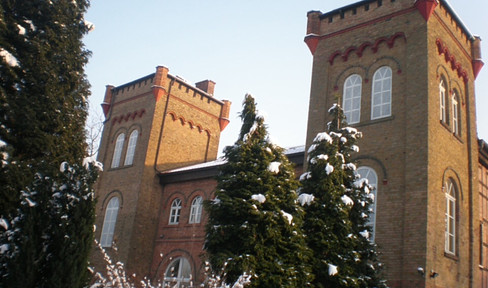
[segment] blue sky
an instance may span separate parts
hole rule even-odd
[[[222,134],[220,152],[224,146],[233,144],[237,138],[241,125],[238,115],[245,94],[250,93],[255,97],[258,109],[267,116],[266,121],[272,139],[281,147],[303,146],[305,140],[312,65],[312,56],[303,40],[306,33],[307,12],[311,10],[329,11],[356,2],[349,0],[290,0],[274,1],[252,0],[179,0],[175,1],[161,0],[132,1],[128,0],[93,0],[85,18],[96,26],[85,39],[86,46],[93,54],[85,71],[92,86],[92,95],[90,99],[91,114],[102,114],[100,106],[105,92],[105,85],[111,84],[117,86],[155,72],[155,67],[159,65],[168,67],[171,74],[180,76],[193,83],[208,79],[216,81],[215,98],[229,100],[233,103],[230,118],[231,122]],[[450,0],[449,2],[472,34],[488,39],[488,0]],[[483,60],[486,64],[478,76],[476,83],[478,130],[479,137],[488,141],[488,60]],[[488,42],[482,42],[482,55],[488,58]]]

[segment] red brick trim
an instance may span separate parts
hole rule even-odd
[[[120,123],[123,121],[128,122],[129,120],[133,120],[137,117],[142,118],[146,111],[145,109],[142,109],[135,111],[127,113],[128,114],[116,116],[112,118],[112,125],[117,124],[115,123]]]
[[[183,116],[179,116],[173,111],[171,111],[166,114],[170,115],[173,121],[180,120],[180,121],[183,127],[186,123],[188,123],[190,128],[192,129],[197,128],[197,129],[199,133],[206,132],[210,137],[211,133],[209,129],[203,127],[202,125],[191,120],[186,120]]]
[[[449,50],[442,40],[439,38],[436,39],[436,44],[438,52],[439,56],[440,55],[444,54],[444,58],[447,64],[448,63],[449,63],[452,70],[457,72],[458,77],[460,77],[466,84],[468,81],[468,76],[467,72],[462,66],[456,59],[456,57],[452,54],[451,54]]]
[[[334,61],[337,56],[341,56],[344,62],[348,61],[349,55],[350,53],[355,52],[357,56],[361,58],[364,52],[367,47],[371,47],[373,53],[377,53],[379,45],[385,42],[391,50],[394,46],[395,42],[398,38],[403,38],[406,42],[406,35],[402,32],[398,32],[393,35],[389,37],[381,37],[375,40],[373,45],[371,42],[367,41],[361,44],[359,47],[353,46],[348,47],[344,52],[338,51],[333,52],[329,58],[330,65],[334,65]]]
[[[361,28],[368,26],[399,16],[410,13],[411,12],[417,10],[417,8],[413,6],[413,7],[395,12],[360,24],[338,31],[326,35],[322,35],[310,34],[306,36],[304,40],[308,46],[313,56],[319,43],[319,41],[326,39],[352,31]]]

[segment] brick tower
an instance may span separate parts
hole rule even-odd
[[[181,78],[171,75],[166,67],[159,66],[154,73],[129,83],[117,87],[107,86],[103,106],[105,119],[98,160],[104,164],[104,170],[97,183],[96,189],[98,200],[96,211],[97,215],[95,237],[110,254],[116,253],[111,248],[113,241],[118,248],[117,254],[112,257],[125,263],[129,274],[136,273],[138,278],[149,274],[158,224],[162,191],[158,175],[163,171],[193,164],[215,160],[217,156],[220,134],[229,121],[230,102],[217,100],[213,96],[215,82],[208,80],[191,85]],[[95,250],[93,259],[94,265],[98,268],[101,259]]]
[[[374,240],[378,246],[390,287],[480,287],[480,250],[479,235],[480,231],[477,176],[478,148],[476,129],[474,81],[483,64],[480,53],[480,39],[471,34],[445,0],[366,0],[325,13],[314,11],[308,13],[307,35],[305,41],[313,55],[313,68],[306,145],[310,145],[316,133],[325,130],[328,119],[328,109],[336,102],[344,107],[349,124],[363,132],[364,137],[360,142],[359,173],[376,186],[376,202],[371,220],[374,230]]]

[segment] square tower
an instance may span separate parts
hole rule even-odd
[[[317,133],[326,130],[329,115],[327,111],[336,102],[344,108],[348,123],[362,131],[364,136],[359,145],[361,150],[357,157],[359,173],[375,186],[377,197],[372,218],[374,238],[385,266],[385,276],[390,287],[479,287],[479,238],[479,208],[476,200],[478,151],[475,114],[474,79],[483,65],[480,53],[480,39],[471,34],[446,1],[430,0],[405,1],[399,0],[365,0],[325,13],[314,11],[308,13],[307,35],[305,41],[313,55],[313,67],[306,144],[308,148]]]
[[[97,230],[94,237],[111,253],[112,242],[119,248],[115,260],[124,262],[130,276],[134,273],[140,278],[149,274],[159,219],[162,191],[158,175],[163,171],[189,165],[215,160],[218,152],[220,134],[229,122],[230,102],[225,100],[221,101],[213,97],[215,82],[207,80],[192,85],[182,78],[171,75],[167,67],[157,66],[156,72],[131,82],[117,87],[107,85],[103,106],[105,118],[98,159],[105,166],[95,187],[98,200],[96,210],[97,216],[96,220]],[[100,253],[95,250],[93,260],[96,267],[102,267]]]

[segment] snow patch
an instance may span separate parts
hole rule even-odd
[[[83,161],[82,165],[87,169],[89,168],[89,164],[93,164],[94,167],[98,169],[99,172],[103,171],[103,164],[101,162],[95,161],[97,160],[93,157],[87,157],[83,159]]]
[[[299,181],[303,181],[311,178],[312,177],[310,172],[306,172],[304,173],[300,176]]]
[[[7,244],[2,244],[0,247],[0,254],[3,254],[9,250],[9,245]]]
[[[311,194],[303,193],[298,196],[298,200],[301,205],[302,206],[309,205],[313,202],[315,197]]]
[[[281,212],[286,219],[287,219],[289,224],[291,225],[292,224],[293,216],[290,214],[282,210]]]
[[[12,67],[18,67],[19,65],[18,61],[15,56],[14,56],[9,52],[8,51],[3,49],[4,48],[0,48],[0,56],[4,58],[7,64]]]
[[[358,151],[359,153],[359,147],[356,145],[352,145],[351,148],[353,151],[357,153]]]
[[[256,195],[252,195],[251,198],[252,199],[256,201],[257,201],[262,204],[263,203],[266,201],[266,197],[262,194],[254,194]]]
[[[328,162],[325,168],[325,170],[328,176],[330,174],[334,171],[334,168],[331,164],[330,166],[330,162],[329,164]]]
[[[338,274],[338,268],[337,266],[332,264],[328,264],[328,272],[330,276],[332,276]]]
[[[309,148],[307,152],[310,154],[312,152],[316,149],[317,145],[316,144],[312,144]]]
[[[329,142],[327,143],[331,144],[333,140],[332,139],[330,135],[326,132],[322,132],[317,134],[313,142]]]
[[[347,195],[343,195],[341,198],[342,201],[345,205],[350,206],[354,205],[354,201],[349,197]]]
[[[281,164],[281,162],[278,162],[274,161],[276,162],[271,162],[268,167],[268,170],[272,173],[276,174],[280,172],[279,168]]]
[[[25,198],[26,202],[28,203],[29,207],[33,207],[37,205],[37,203],[28,198]]]
[[[19,30],[19,35],[25,35],[26,31],[26,29],[20,25],[18,23],[17,26]]]
[[[6,220],[2,218],[0,218],[0,226],[4,228],[6,230],[8,230],[8,224]]]
[[[315,156],[311,161],[310,160],[311,164],[316,164],[318,160],[324,160],[324,161],[328,160],[328,155],[324,154],[322,154]]]
[[[358,233],[363,237],[367,239],[369,239],[369,235],[370,237],[369,231],[365,230]]]

